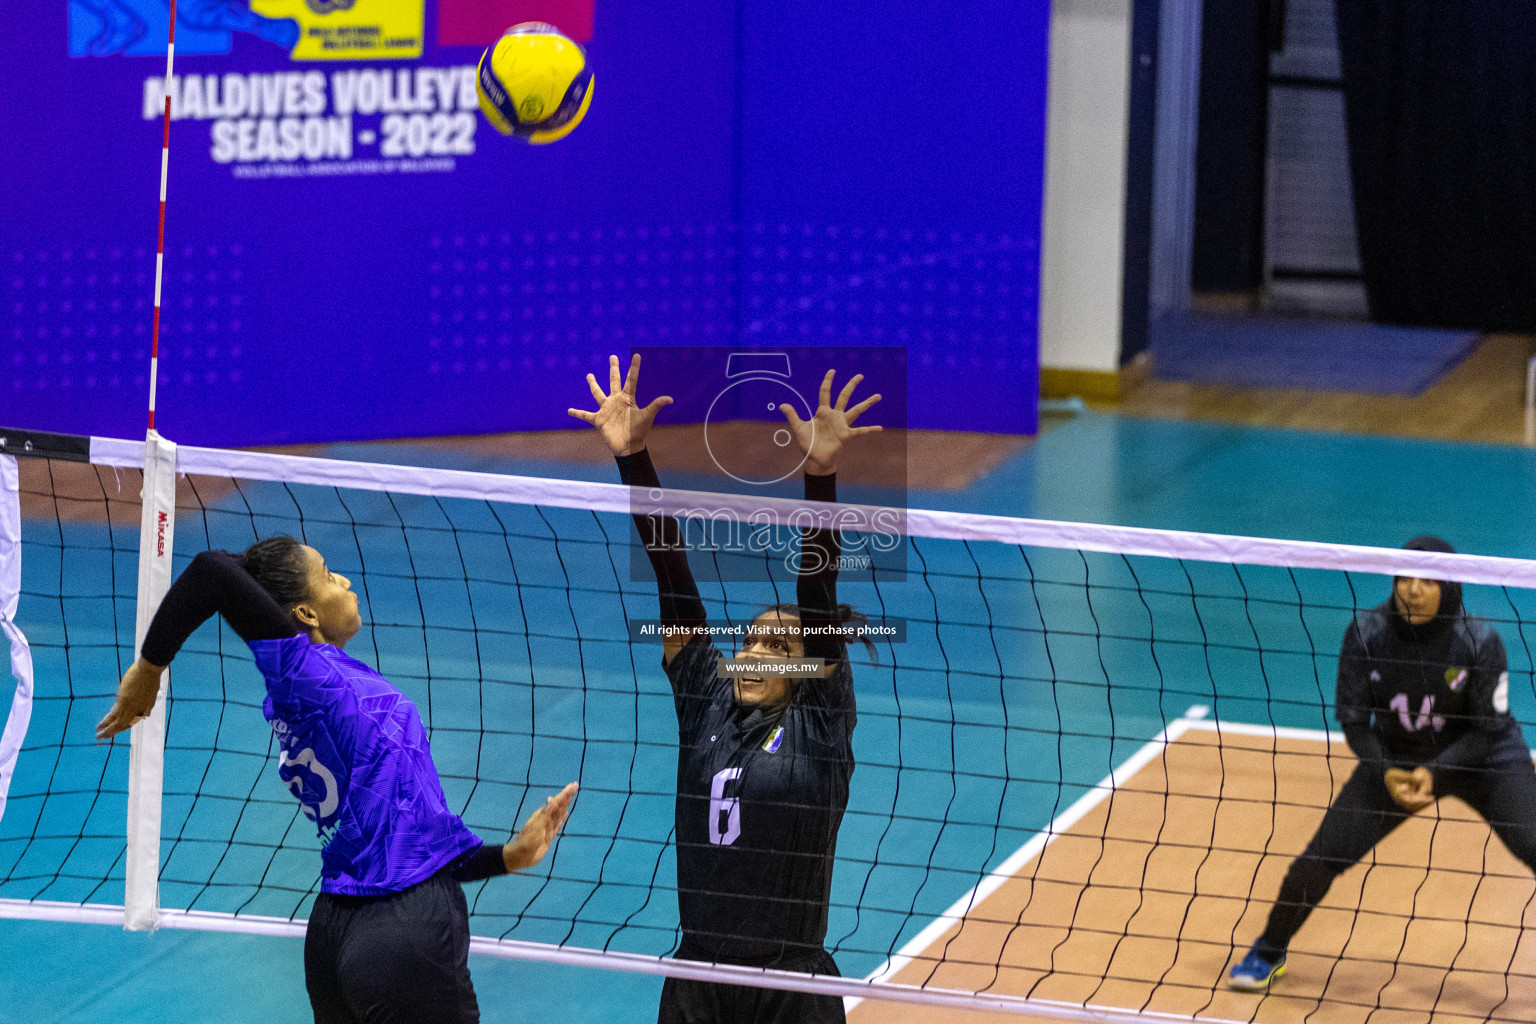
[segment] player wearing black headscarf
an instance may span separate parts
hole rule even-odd
[[[1464,611],[1461,584],[1398,576],[1388,602],[1357,613],[1345,632],[1339,663],[1335,713],[1358,763],[1303,853],[1290,866],[1263,934],[1230,973],[1229,985],[1242,990],[1264,990],[1284,973],[1288,944],[1337,877],[1413,814],[1445,795],[1457,795],[1483,816],[1516,858],[1536,871],[1536,771],[1517,722],[1509,714],[1506,654],[1498,631]],[[1451,546],[1437,537],[1419,536],[1404,545],[1410,550],[1452,552]]]
[[[836,597],[839,534],[829,529],[802,530],[795,604],[770,607],[754,621],[739,656],[768,662],[794,657],[823,658],[829,670],[823,677],[789,678],[765,671],[760,677],[722,678],[717,671],[720,654],[705,629],[705,610],[690,571],[676,518],[638,515],[634,518],[658,581],[662,622],[677,631],[665,641],[663,664],[674,694],[679,726],[676,823],[678,901],[682,936],[677,958],[827,975],[839,973],[824,945],[838,830],[847,802],[854,761],[850,741],[857,717],[846,643],[818,633],[818,628],[858,617]],[[845,1020],[840,997],[667,978],[657,1018],[663,1024],[829,1024]],[[635,401],[640,358],[636,355],[621,386],[618,357],[611,357],[609,393],[587,378],[599,411],[570,410],[598,429],[617,458],[622,481],[634,487],[660,487],[644,443],[657,411],[672,400],[662,397],[642,409]],[[851,425],[880,395],[846,406],[861,377],[855,376],[831,403],[832,371],[823,378],[816,417],[805,423],[782,405],[791,432],[806,455],[805,498],[834,502],[836,459],[846,438],[881,429]]]

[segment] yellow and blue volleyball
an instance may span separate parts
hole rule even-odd
[[[504,134],[516,136],[536,145],[563,139],[581,123],[591,103],[593,77],[583,49],[549,24],[530,22],[513,26],[481,56],[477,76],[479,104],[490,123]]]

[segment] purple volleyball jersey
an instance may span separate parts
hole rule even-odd
[[[428,737],[415,705],[375,670],[329,644],[313,644],[306,635],[276,640],[257,640],[249,644],[268,687],[263,709],[281,746],[279,776],[301,803],[302,812],[316,823],[322,849],[322,892],[348,895],[375,895],[399,891],[424,880],[482,843],[449,808],[431,755]]]

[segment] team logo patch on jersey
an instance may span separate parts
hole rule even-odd
[[[1467,680],[1468,676],[1468,669],[1453,666],[1446,669],[1444,675],[1446,683],[1453,692],[1459,692]]]
[[[770,753],[775,753],[781,746],[784,730],[782,724],[773,730],[763,744],[761,749]]]

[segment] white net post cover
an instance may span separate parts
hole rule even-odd
[[[128,930],[151,930],[158,923],[161,822],[167,699],[170,679],[169,670],[162,675],[160,692],[150,716],[131,727],[131,742],[126,830],[124,927]],[[143,447],[143,484],[134,658],[140,649],[154,615],[171,583],[176,513],[176,445],[150,429]]]

